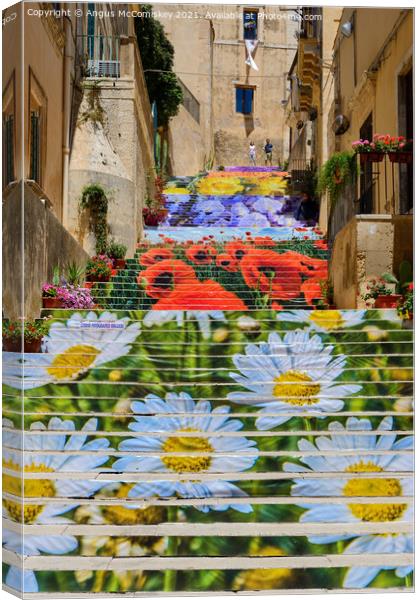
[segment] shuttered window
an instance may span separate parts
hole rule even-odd
[[[14,119],[13,115],[4,116],[3,125],[3,186],[7,185],[14,180]]]
[[[254,89],[249,87],[236,87],[236,112],[244,114],[251,114],[253,111],[253,107]]]
[[[40,184],[40,173],[41,151],[41,141],[40,118],[40,113],[37,111],[31,111],[31,120],[30,139],[31,143],[30,148],[30,178]]]

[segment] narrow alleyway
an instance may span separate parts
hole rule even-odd
[[[47,310],[54,317],[40,354],[24,355],[25,417],[30,425],[25,469],[33,478],[25,494],[33,497],[19,519],[25,523],[25,591],[65,591],[77,589],[79,593],[178,591],[360,589],[366,587],[398,588],[411,585],[411,528],[412,332],[404,328],[395,310],[339,310],[332,306],[327,282],[329,250],[320,229],[294,220],[297,198],[289,197],[282,174],[259,171],[225,171],[199,178],[174,178],[167,187],[169,214],[158,229],[148,229],[133,258],[107,283],[96,283],[92,289],[99,307],[93,311]],[[19,443],[11,420],[5,420],[5,512],[8,519],[17,514],[13,468]],[[20,410],[22,381],[15,353],[4,353],[7,419]],[[6,527],[6,561],[21,543],[18,530]],[[22,572],[14,565],[8,573],[7,584],[16,587]],[[31,456],[40,447],[47,463],[33,462]],[[37,421],[39,412],[48,416],[46,422]],[[76,567],[73,552],[79,547]]]

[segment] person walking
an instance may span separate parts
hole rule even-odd
[[[265,158],[265,163],[266,167],[268,165],[272,166],[272,156],[273,146],[268,137],[264,146]]]
[[[249,145],[249,155],[250,163],[254,166],[256,166],[256,149],[255,145],[253,141],[251,141]]]

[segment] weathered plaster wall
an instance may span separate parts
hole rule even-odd
[[[89,257],[71,234],[63,227],[52,211],[41,202],[28,185],[16,185],[5,200],[3,208],[3,310],[6,317],[14,319],[22,315],[22,297],[23,291],[23,314],[28,318],[39,317],[42,304],[41,295],[41,287],[44,282],[51,279],[54,267],[58,265],[63,268],[70,262],[74,261],[83,267]],[[24,251],[22,256],[21,213],[23,197],[24,199]],[[22,291],[22,265],[24,270],[23,280],[25,289]]]
[[[213,148],[213,131],[211,111],[212,91],[212,82],[211,73],[212,67],[211,24],[209,19],[167,18],[162,17],[160,21],[164,28],[165,32],[175,49],[174,64],[174,70],[180,79],[198,101],[200,106],[200,122],[195,121],[185,108],[181,105],[178,114],[169,121],[169,138],[171,142],[170,153],[170,160],[173,174],[186,175],[193,175],[202,169],[204,164],[212,154]],[[206,7],[201,5],[190,5],[178,4],[176,5],[159,5],[159,10],[162,15],[169,12],[173,16],[177,13],[197,13],[204,16]]]
[[[134,253],[136,243],[142,236],[142,209],[147,195],[153,194],[154,177],[153,136],[151,109],[143,76],[139,53],[133,39],[125,38],[121,46],[121,75],[120,79],[84,80],[85,94],[80,107],[78,125],[75,132],[70,162],[68,223],[71,231],[90,254],[94,253],[95,237],[89,232],[85,218],[80,219],[79,204],[83,188],[90,183],[98,183],[103,186],[109,199],[108,221],[111,236],[128,247],[128,256]],[[99,107],[103,110],[103,117],[99,122],[81,118],[88,108],[88,96],[95,84]]]
[[[255,71],[245,64],[246,52],[243,37],[243,5],[180,5],[158,5],[162,14],[166,11],[197,14],[200,18],[162,18],[161,21],[175,49],[175,71],[198,100],[200,104],[201,151],[195,152],[197,129],[185,127],[186,123],[182,111],[171,121],[172,139],[181,132],[184,151],[189,158],[189,173],[199,170],[212,152],[213,146],[215,153],[214,165],[239,165],[248,164],[248,146],[252,139],[256,144],[258,165],[264,162],[263,147],[266,137],[270,138],[274,146],[273,163],[284,162],[288,154],[288,129],[285,124],[285,111],[280,101],[287,98],[287,76],[296,48],[294,33],[298,26],[297,22],[286,18],[258,19],[258,45],[254,58],[259,70]],[[235,99],[235,84],[255,86],[253,115],[247,116],[236,112]],[[266,15],[282,16],[277,7],[261,6],[258,10]],[[184,164],[174,155],[174,172],[181,175]],[[237,13],[233,19],[222,18],[217,15]]]
[[[378,277],[387,272],[398,274],[398,270],[401,259],[412,260],[413,244],[412,218],[408,216],[374,215],[358,215],[349,222],[336,236],[333,247],[330,265],[330,275],[334,289],[334,300],[339,308],[364,308],[365,304],[361,297],[366,291],[366,285],[368,280],[373,277]]]

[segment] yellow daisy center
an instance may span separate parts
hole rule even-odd
[[[398,479],[392,478],[366,478],[352,479],[348,480],[343,489],[344,495],[350,497],[354,496],[367,497],[374,497],[379,496],[386,497],[401,496],[402,492],[402,488]],[[363,521],[376,522],[394,521],[401,518],[408,505],[400,503],[378,504],[350,504],[349,507],[354,516]],[[375,464],[371,461],[360,461],[346,468],[346,471],[352,473],[369,472],[376,473],[383,472],[383,468]]]
[[[3,474],[3,491],[8,494],[22,498],[21,502],[3,498],[3,505],[12,519],[18,522],[28,524],[34,523],[44,508],[44,505],[30,504],[26,504],[26,498],[45,497],[55,497],[55,491],[54,482],[48,479],[24,479],[7,474]],[[24,466],[24,471],[33,473],[37,472],[42,473],[53,472],[53,469],[41,464],[33,464]],[[2,461],[5,468],[19,472],[20,466],[10,461]]]
[[[137,508],[131,509],[123,505],[111,505],[103,508],[102,513],[105,519],[108,523],[120,525],[129,525],[144,524],[149,525],[161,523],[165,520],[166,514],[166,510],[164,507],[156,506],[152,506],[142,509]],[[130,490],[133,486],[133,484],[122,484],[116,494],[116,498],[121,498],[126,499]]]
[[[161,460],[168,469],[178,473],[195,473],[208,470],[211,464],[211,456],[188,456],[194,452],[198,452],[212,454],[214,450],[208,439],[198,435],[189,437],[180,435],[169,436],[162,447],[164,453],[182,452],[186,456],[164,456]],[[184,428],[177,431],[176,433],[180,434],[188,432],[195,432],[200,433],[200,430],[192,428]]]
[[[80,344],[75,346],[70,347],[61,353],[55,356],[51,364],[47,369],[48,374],[58,380],[64,380],[76,378],[79,375],[87,370],[94,362],[96,358],[100,353],[100,350],[88,344]]]
[[[293,571],[288,568],[277,568],[273,569],[254,569],[241,572],[236,578],[234,582],[234,589],[245,590],[271,590],[284,587],[293,582]],[[268,546],[255,552],[255,556],[267,556],[271,557],[278,556],[285,556],[285,552],[276,547]]]
[[[320,392],[321,388],[320,384],[314,382],[310,376],[295,370],[290,370],[276,377],[274,381],[273,395],[278,398],[287,403],[300,406],[316,404],[320,400],[316,397]]]
[[[343,326],[344,321],[339,310],[312,310],[309,319],[314,322],[318,326],[327,330],[332,330],[337,329]]]

